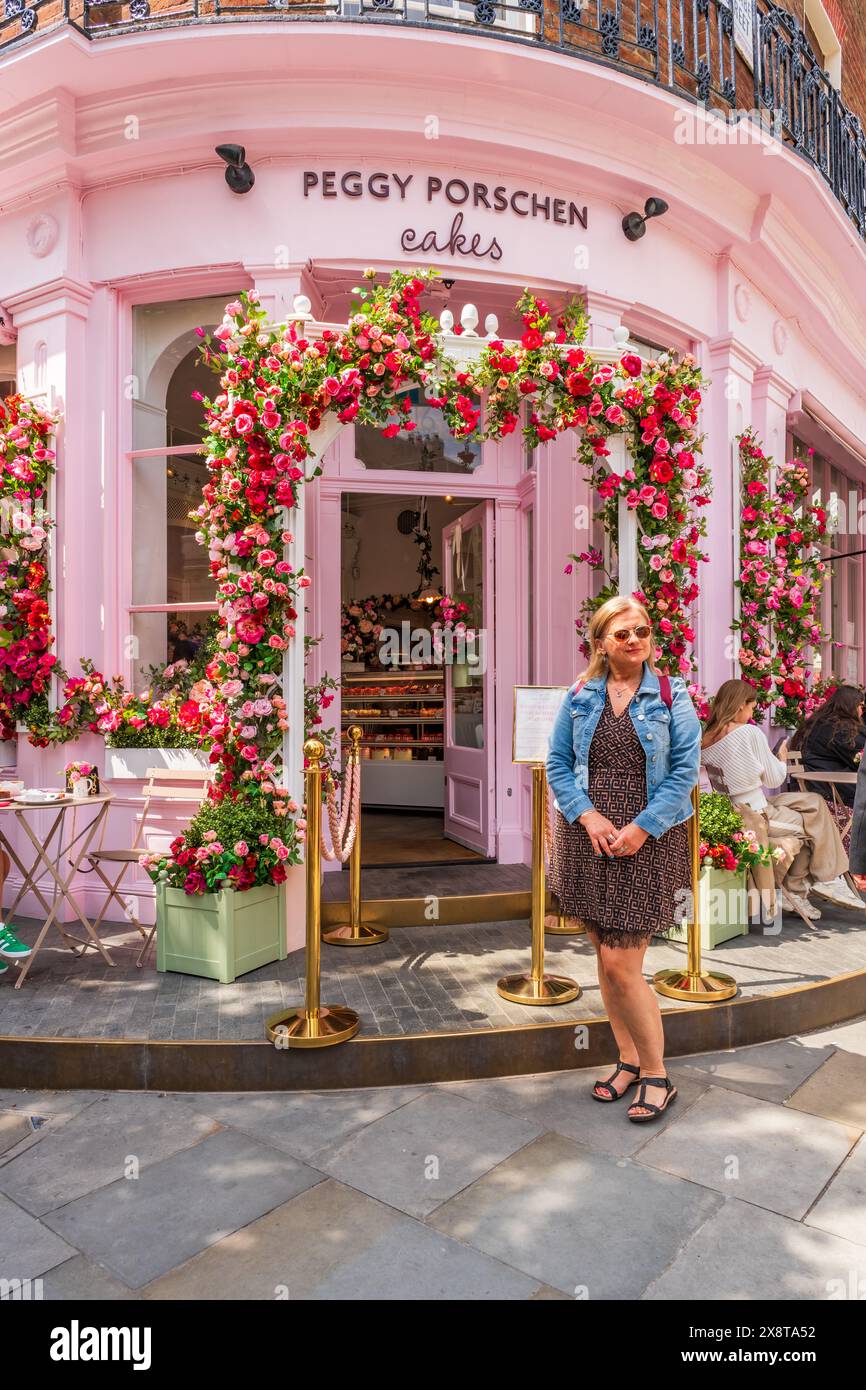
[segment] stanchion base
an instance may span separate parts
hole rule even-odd
[[[500,996],[514,1003],[543,1006],[568,1003],[579,997],[582,992],[580,986],[572,978],[546,974],[539,979],[531,975],[519,974],[501,978],[496,986]]]
[[[585,934],[586,929],[583,925],[573,926],[566,925],[567,918],[554,913],[545,915],[544,931],[546,935],[566,935]]]
[[[266,1022],[266,1034],[269,1041],[279,1048],[311,1048],[329,1046],[346,1041],[357,1033],[361,1021],[355,1011],[344,1006],[329,1007],[323,1006],[316,1010],[309,1010],[300,1006],[271,1016]]]
[[[322,936],[322,940],[329,944],[348,946],[362,946],[382,943],[389,938],[389,930],[362,923],[356,926],[345,923],[328,929]]]
[[[657,992],[665,996],[684,1001],[705,1002],[720,1002],[734,997],[738,991],[738,985],[733,977],[716,972],[702,972],[696,976],[679,968],[669,968],[656,973],[653,978],[653,984]]]

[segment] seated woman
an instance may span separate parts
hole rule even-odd
[[[763,845],[784,850],[777,861],[775,879],[789,903],[806,917],[817,918],[822,914],[807,899],[812,890],[839,905],[866,909],[866,903],[856,896],[841,877],[849,868],[838,829],[822,796],[809,792],[780,793],[768,802],[762,787],[778,787],[786,780],[787,743],[780,744],[780,758],[773,755],[762,729],[751,723],[757,698],[755,688],[742,680],[724,681],[711,704],[711,715],[702,738],[702,761],[713,789],[727,795]],[[766,875],[754,874],[754,885],[761,894],[765,914],[775,914],[774,895]]]
[[[32,954],[31,948],[27,947],[17,936],[13,931],[10,924],[4,925],[0,920],[0,974],[5,974],[8,969],[6,959],[17,961],[25,959]],[[0,849],[0,901],[2,901],[2,894],[5,881],[10,869],[10,859],[5,850]]]
[[[792,749],[800,751],[805,770],[820,772],[857,772],[859,763],[858,757],[866,743],[866,727],[863,723],[864,697],[862,690],[852,685],[840,685],[804,724],[791,741]],[[837,796],[849,807],[854,805],[855,786],[843,784],[836,788]],[[815,789],[828,800],[832,800],[831,785],[815,784]]]

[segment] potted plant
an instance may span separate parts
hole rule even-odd
[[[747,882],[750,869],[758,864],[773,864],[775,852],[760,845],[753,832],[745,828],[741,817],[727,797],[718,793],[702,793],[700,799],[700,847],[699,908],[702,950],[710,950],[723,942],[749,932],[749,915]],[[686,939],[686,925],[683,921],[664,935],[670,939]]]
[[[65,765],[65,782],[67,794],[71,794],[75,800],[81,800],[98,795],[100,790],[98,770],[93,764],[77,761],[71,761]]]
[[[288,867],[301,862],[297,831],[304,831],[304,822],[290,818],[299,808],[278,787],[272,797],[258,784],[251,784],[233,795],[206,801],[183,834],[174,839],[167,854],[144,854],[140,861],[156,884],[157,924],[157,969],[217,979],[224,982],[286,956],[284,885]]]

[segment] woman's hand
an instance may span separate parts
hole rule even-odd
[[[786,738],[777,746],[776,755],[780,761],[787,762],[789,754],[788,739]]]
[[[620,831],[610,846],[614,857],[627,857],[636,853],[648,838],[648,832],[632,821]]]
[[[610,820],[599,812],[593,809],[585,812],[578,818],[590,837],[596,854],[604,853],[609,857],[613,857],[610,842],[620,833]]]

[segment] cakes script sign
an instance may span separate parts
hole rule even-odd
[[[421,199],[427,205],[442,207],[446,213],[455,208],[450,224],[426,229],[406,225],[400,236],[401,249],[406,253],[441,253],[499,261],[504,251],[497,237],[471,229],[465,225],[466,209],[547,221],[562,226],[588,227],[588,208],[564,197],[454,176],[446,179],[434,174],[416,176],[414,172],[399,173],[325,170],[321,171],[305,170],[302,175],[303,198],[393,201],[413,206]]]

